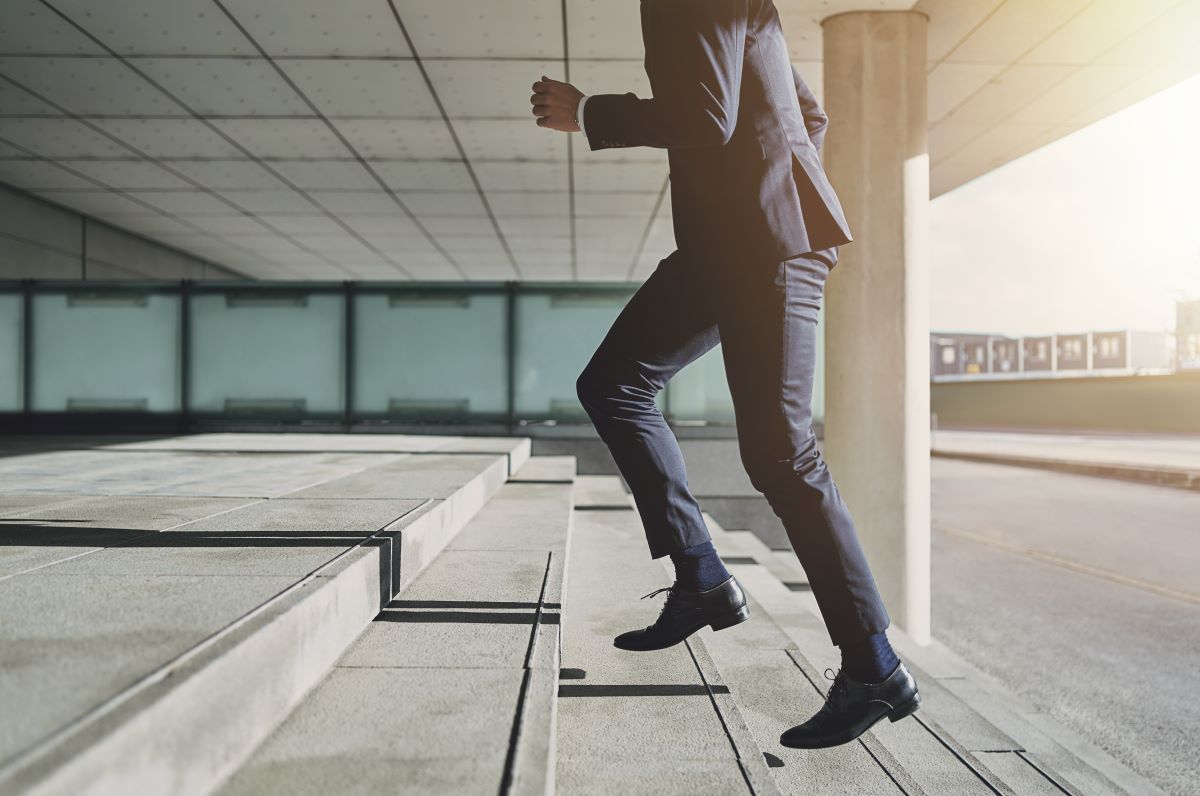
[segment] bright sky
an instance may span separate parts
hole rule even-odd
[[[1200,79],[1199,75],[1023,157],[932,201],[932,329],[1027,334],[1110,328],[1173,330],[1177,298],[1200,298]]]

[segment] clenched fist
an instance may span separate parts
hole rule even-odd
[[[540,126],[564,132],[579,132],[580,128],[576,114],[579,101],[584,95],[571,84],[551,79],[543,75],[541,80],[532,84],[534,93],[531,97],[532,111],[537,118],[536,123]]]

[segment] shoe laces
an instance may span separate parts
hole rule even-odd
[[[668,586],[660,588],[645,595],[641,599],[645,599],[654,596],[663,592],[667,592],[667,597],[665,602],[660,611],[659,620],[665,614],[672,603],[673,598],[677,597],[677,592],[674,586]]]
[[[826,694],[827,701],[831,699],[836,693],[844,696],[847,692],[847,687],[846,678],[843,672],[840,668],[831,676],[830,672],[835,671],[831,668],[827,668],[823,671],[826,678],[832,680],[830,687]]]

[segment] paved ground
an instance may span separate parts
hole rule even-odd
[[[1200,726],[1200,655],[1200,511],[1200,494],[1183,490],[999,465],[933,459],[933,633],[938,639],[1171,793],[1193,793],[1200,776],[1200,762],[1195,754],[1195,728]]]
[[[934,432],[932,444],[935,451],[983,453],[1024,456],[1094,463],[1109,463],[1147,467],[1158,466],[1171,469],[1200,470],[1200,436],[1133,434],[1067,434],[941,430]]]

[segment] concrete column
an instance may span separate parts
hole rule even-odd
[[[923,645],[930,640],[930,443],[928,233],[929,171],[926,99],[926,15],[910,11],[846,12],[824,19],[824,105],[831,120],[823,151],[826,169],[841,200],[855,241],[841,248],[839,260],[828,281],[825,303],[825,452],[831,471],[856,521],[860,537],[892,621]]]

